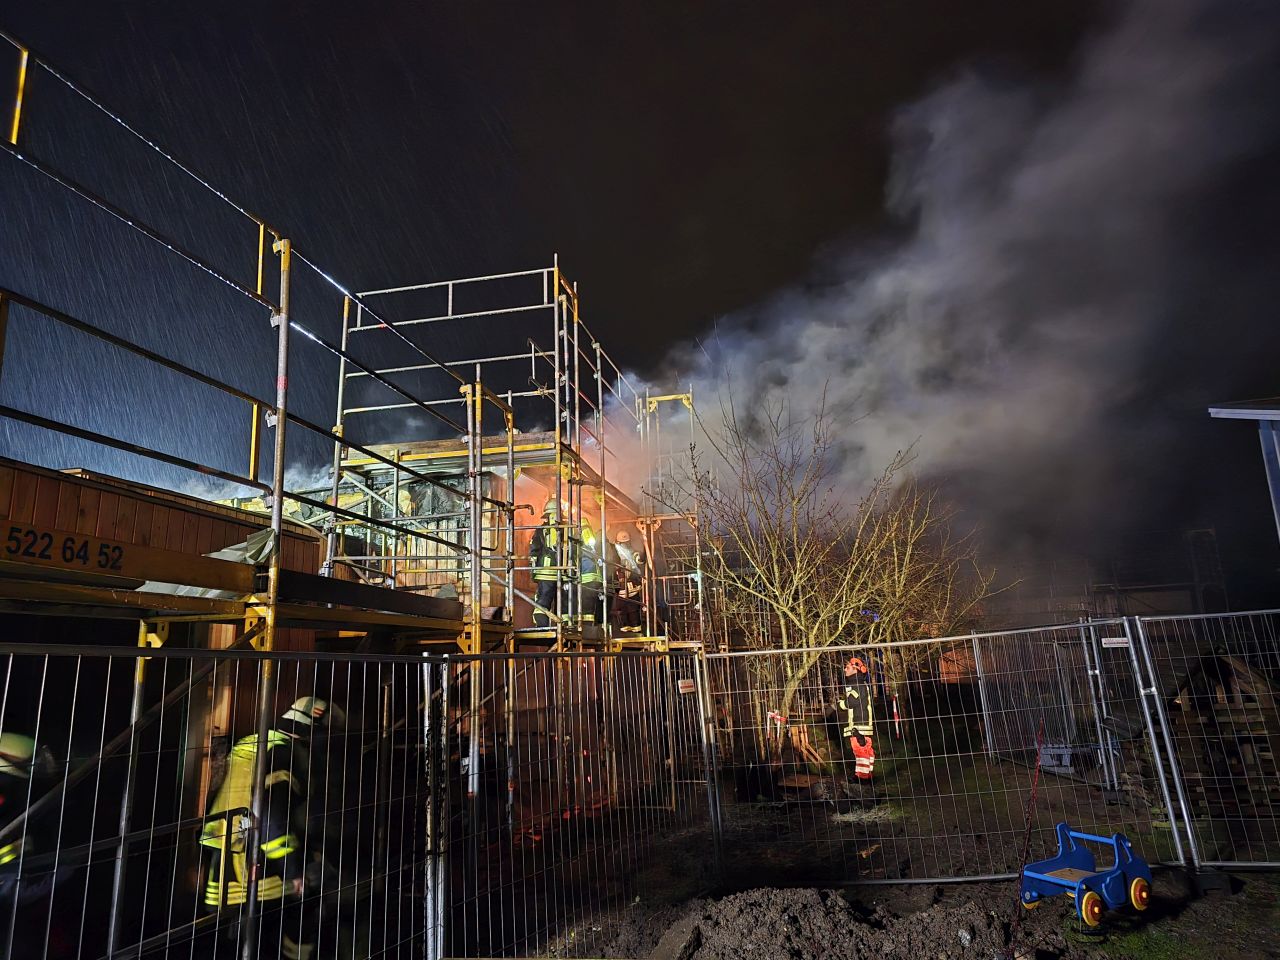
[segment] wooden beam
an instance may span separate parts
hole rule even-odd
[[[253,591],[254,568],[250,565],[132,544],[120,540],[59,530],[37,523],[0,520],[0,562],[59,572],[86,575],[89,580],[102,576],[138,581],[155,581],[247,594]]]
[[[245,603],[238,600],[221,600],[72,584],[0,579],[0,601],[11,603],[57,604],[65,608],[95,608],[127,611],[130,619],[139,619],[139,612],[159,616],[169,613],[195,615],[215,620],[236,621],[244,619]],[[43,612],[26,609],[22,612]]]
[[[282,569],[280,574],[279,595],[283,601],[335,604],[447,620],[456,620],[462,618],[462,605],[458,600],[436,598],[405,591],[373,586],[340,579]]]
[[[349,630],[358,626],[375,627],[387,627],[403,631],[415,631],[461,635],[465,626],[460,619],[435,618],[395,613],[334,607],[323,607],[284,602],[277,605],[277,622],[283,625],[311,628],[326,628],[338,630]]]

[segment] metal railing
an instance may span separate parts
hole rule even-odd
[[[1136,621],[1150,683],[1155,693],[1183,820],[1188,826],[1189,855],[1198,867],[1280,867],[1280,768],[1276,765],[1280,744],[1280,610],[1234,614],[1140,618]]]
[[[1096,833],[1125,832],[1152,861],[1183,863],[1181,839],[1172,824],[1162,745],[1146,715],[1136,659],[1127,641],[1124,622],[1107,622],[899,643],[831,648],[815,659],[805,650],[708,654],[720,745],[722,828],[728,875],[749,874],[767,864],[772,882],[931,882],[1015,877],[1020,868],[1033,770],[1038,763],[1043,774],[1031,814],[1032,851],[1052,853],[1053,827],[1059,820]]]
[[[358,957],[597,955],[625,904],[678,902],[717,884],[941,882],[1016,877],[1029,824],[1033,856],[1050,853],[1055,822],[1103,835],[1123,832],[1149,861],[1191,867],[1277,866],[1277,781],[1273,755],[1279,611],[1252,614],[1110,620],[892,644],[830,648],[815,659],[800,651],[373,656],[202,649],[204,625],[174,623],[164,649],[17,643],[0,646],[0,792],[0,942],[10,957],[275,956],[285,941]],[[326,701],[322,716],[300,725],[296,709],[311,715],[308,697]],[[246,900],[249,870],[258,870],[256,909]],[[1035,766],[1041,773],[1035,804],[1028,809]],[[282,784],[288,798],[284,820],[276,804]],[[254,777],[267,785],[255,811]],[[18,737],[35,745],[25,760]]]
[[[5,744],[0,789],[0,956],[100,958],[165,956],[276,957],[311,946],[315,956],[418,957],[521,955],[554,948],[560,956],[592,953],[601,936],[601,917],[638,899],[692,897],[713,883],[702,687],[696,654],[580,653],[468,656],[365,656],[177,648],[174,644],[199,638],[201,627],[175,627],[166,649],[12,644],[0,647],[0,734]],[[14,758],[18,735],[37,744],[30,762]],[[247,878],[258,871],[256,910],[249,909]],[[254,812],[252,782],[266,784],[263,806]]]
[[[363,956],[409,956],[408,945],[423,941],[422,895],[432,882],[420,801],[429,785],[427,668],[419,658],[359,658],[232,651],[7,645],[0,654],[5,683],[0,702],[0,735],[30,737],[37,746],[34,764],[9,763],[0,775],[0,846],[14,854],[0,865],[0,941],[4,955],[63,957],[280,956],[281,943],[314,944],[331,956],[339,946]],[[305,724],[282,719],[292,703],[317,696],[331,705],[324,717]],[[259,726],[266,726],[271,747],[264,775],[253,766]],[[256,926],[249,925],[248,876],[259,869]],[[253,816],[253,783],[256,775],[268,785],[267,806]],[[238,779],[242,789],[220,794],[221,785]],[[267,857],[250,856],[255,834]],[[273,684],[265,723],[259,708]],[[347,722],[327,724],[337,707]],[[287,798],[283,812],[274,808],[282,789]]]
[[[802,649],[707,654],[721,763],[714,781],[721,795],[712,810],[732,875],[768,864],[776,881],[931,882],[1015,877],[1021,868],[1022,840],[1029,822],[1033,855],[1050,854],[1056,821],[1097,833],[1124,832],[1150,860],[1190,868],[1280,866],[1280,780],[1275,759],[1280,733],[1280,610],[1251,613],[1096,620],[1035,629],[886,644],[829,648],[815,658]],[[1042,772],[1037,803],[1028,811],[1033,770]],[[870,716],[847,712],[855,690]]]
[[[711,834],[708,828],[708,769],[697,658],[691,651],[670,654],[564,654],[453,660],[448,736],[458,756],[458,791],[450,800],[449,858],[452,874],[447,945],[450,956],[494,956],[539,954],[599,956],[610,912],[631,903],[676,902],[708,889],[714,882]]]
[[[379,373],[368,360],[325,337],[313,305],[340,303],[345,316],[354,304],[371,323],[383,319],[321,267],[294,248],[292,240],[241,205],[143,133],[63,71],[15,37],[0,30],[1,47],[18,53],[18,72],[8,137],[0,141],[0,151],[56,184],[120,226],[124,236],[142,235],[161,256],[174,256],[220,284],[217,292],[234,291],[232,316],[259,321],[244,346],[274,368],[274,394],[262,397],[233,385],[19,291],[0,289],[0,368],[5,364],[5,333],[11,321],[55,323],[144,361],[139,382],[161,369],[177,374],[186,389],[198,384],[210,424],[224,430],[215,400],[245,403],[246,470],[238,472],[208,464],[206,455],[180,456],[129,439],[46,416],[47,411],[0,405],[1,417],[261,492],[278,543],[286,499],[320,513],[330,525],[356,522],[400,538],[410,533],[467,558],[481,549],[477,543],[454,543],[398,522],[361,514],[286,488],[286,435],[289,425],[338,452],[355,450],[403,478],[438,487],[442,481],[342,436],[342,430],[299,416],[288,404],[291,364],[295,379],[303,379],[291,335],[301,336],[314,355],[336,359],[343,370],[359,371],[407,405],[461,433],[465,428],[395,381]],[[114,157],[113,150],[136,149],[194,197],[224,215],[254,244],[244,261],[255,264],[254,279],[180,239],[185,226],[172,210],[149,221],[71,175],[48,155],[48,143],[29,143],[24,131],[33,118],[23,99],[42,87],[66,95],[76,122],[86,126],[106,120],[113,139],[100,145],[103,156]],[[270,559],[266,645],[272,644],[279,563],[278,550]],[[273,429],[268,481],[261,480],[264,432]],[[403,347],[430,363],[436,359],[420,345],[403,337]],[[456,503],[468,503],[471,491],[450,489]],[[123,396],[119,404],[141,410],[135,397]],[[62,357],[39,356],[32,363],[64,362]],[[133,416],[130,426],[146,424],[147,416]],[[195,326],[187,332],[194,337],[203,335]],[[207,239],[203,247],[218,247]]]
[[[83,202],[77,210],[103,219],[130,241],[140,235],[159,262],[183,261],[179,283],[214,280],[213,293],[233,295],[217,304],[203,286],[194,340],[215,332],[275,371],[273,396],[240,389],[62,310],[69,299],[0,289],[0,362],[9,312],[24,327],[35,314],[146,361],[135,381],[144,384],[160,367],[206,389],[200,411],[225,435],[225,410],[243,402],[247,467],[210,464],[209,442],[198,452],[165,450],[118,431],[95,430],[18,404],[0,406],[0,417],[256,491],[277,535],[287,506],[327,533],[324,572],[387,586],[470,595],[466,649],[478,651],[482,605],[491,609],[491,620],[511,627],[518,599],[532,607],[531,567],[513,555],[539,525],[536,505],[522,503],[516,491],[515,435],[521,430],[547,431],[553,438],[537,456],[541,498],[563,503],[558,542],[589,552],[581,532],[587,524],[601,537],[655,511],[638,493],[648,446],[661,463],[659,403],[677,397],[654,397],[627,375],[583,322],[576,286],[566,279],[558,264],[535,270],[354,292],[264,219],[241,205],[20,39],[0,30],[0,52],[16,54],[16,82],[0,151],[39,182],[47,179]],[[76,157],[59,151],[60,137],[42,136],[51,94],[66,99],[57,123],[96,143],[106,169],[118,155],[139,155],[165,187],[132,199],[133,210],[119,187],[96,187],[76,176]],[[288,400],[290,383],[315,374],[317,363],[300,364],[302,357],[332,362],[337,369],[337,404],[333,425],[306,420]],[[564,622],[595,604],[595,588],[582,585],[579,559],[569,557],[556,564],[557,596],[574,597],[551,615],[555,644],[564,644]],[[453,467],[373,449],[372,437],[404,444],[442,438],[459,444]],[[490,356],[443,356],[439,345],[483,320],[495,349]],[[285,452],[294,468],[329,458],[333,473],[323,492],[286,489]],[[408,486],[441,494],[439,509],[425,518],[401,507],[400,494]],[[189,237],[191,202],[228,227]],[[484,406],[499,408],[503,443],[485,446]],[[262,451],[268,430],[274,430],[268,481],[262,480]],[[160,414],[131,417],[129,433],[157,425]],[[56,361],[65,375],[65,356],[42,355],[29,361],[32,368]],[[381,433],[360,432],[361,425],[390,412]],[[658,599],[652,581],[646,590],[652,633]],[[404,437],[406,411],[426,423]],[[608,550],[600,550],[596,562],[610,583]],[[211,332],[206,320],[221,309],[224,323]],[[124,396],[119,403],[144,411],[139,396]],[[650,559],[661,553],[662,538],[647,545]],[[518,525],[515,513],[531,507],[534,515]]]

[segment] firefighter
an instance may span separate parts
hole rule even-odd
[[[213,802],[199,843],[213,852],[203,898],[209,912],[238,911],[247,899],[249,871],[259,870],[258,897],[264,911],[261,920],[259,956],[265,959],[274,955],[290,960],[310,960],[318,918],[310,916],[312,904],[302,898],[309,878],[318,878],[325,870],[306,842],[306,812],[312,789],[309,760],[313,750],[318,758],[325,756],[326,733],[346,724],[341,708],[313,696],[296,700],[267,734],[263,810],[258,839],[260,855],[251,857],[245,849],[259,745],[257,733],[240,739],[232,749],[224,779]]]
[[[615,571],[616,590],[615,623],[621,633],[638,633],[642,632],[643,612],[643,579],[641,555],[632,549],[630,532],[623,528],[615,537],[614,548],[618,561]]]
[[[25,858],[36,854],[41,847],[33,834],[33,824],[27,821],[13,834],[0,841],[0,938],[0,955],[12,932],[14,941],[13,960],[21,957],[43,955],[46,907],[32,908],[52,890],[57,880],[69,871],[64,868],[55,873],[50,869],[39,871],[23,864]],[[55,769],[52,756],[47,749],[38,747],[35,740],[23,734],[6,731],[0,735],[0,824],[8,825],[26,811],[30,796],[41,796],[48,783],[36,785],[48,779]],[[34,923],[30,942],[9,927],[21,921],[24,928]],[[49,956],[61,955],[51,939]]]
[[[580,548],[578,552],[582,610],[581,615],[582,622],[593,623],[599,619],[602,601],[604,566],[603,553],[598,544],[596,536],[589,522],[584,518],[579,529]]]
[[[872,684],[867,663],[860,657],[856,655],[850,658],[844,668],[845,683],[844,695],[838,702],[838,708],[845,713],[845,725],[841,733],[848,738],[855,762],[855,777],[865,783],[872,779],[874,768]]]
[[[567,578],[561,578],[559,568],[569,565],[561,561],[567,552],[561,549],[559,520],[564,511],[562,504],[553,499],[547,501],[543,512],[541,525],[532,537],[530,545],[530,564],[536,586],[534,620],[535,625],[542,627],[549,626],[550,620],[548,613],[563,615],[568,608],[564,601],[565,591],[562,587],[557,597],[557,583],[559,579],[562,585]]]
[[[24,812],[30,790],[29,786],[36,749],[35,741],[28,736],[6,731],[0,737],[0,806],[6,824]],[[28,847],[28,825],[24,824],[20,833],[0,843],[0,888],[6,900],[12,892],[17,871],[17,864]]]

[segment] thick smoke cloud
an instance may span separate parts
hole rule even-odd
[[[1153,401],[1153,358],[1167,352],[1188,268],[1205,264],[1207,242],[1188,223],[1232,165],[1251,157],[1275,132],[1275,118],[1253,110],[1275,33],[1254,22],[1265,6],[1197,0],[1139,0],[1116,10],[1108,26],[1084,48],[1069,80],[1050,90],[967,73],[899,112],[892,129],[894,152],[886,204],[902,235],[873,249],[861,247],[827,259],[808,286],[784,292],[762,307],[721,321],[714,334],[676,359],[693,381],[705,417],[722,401],[742,410],[785,400],[794,415],[806,416],[824,399],[838,419],[844,480],[861,487],[905,447],[914,447],[916,474],[940,482],[998,551],[1050,541],[1057,547],[1084,546],[1082,531],[1107,524],[1108,509],[1133,513],[1135,500],[1159,510],[1152,465],[1178,436],[1167,407]]]

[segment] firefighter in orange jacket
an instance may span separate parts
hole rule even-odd
[[[844,695],[838,702],[838,708],[845,712],[845,725],[841,733],[848,738],[855,761],[855,777],[862,782],[870,781],[873,775],[875,759],[873,743],[873,712],[871,680],[867,663],[860,657],[856,655],[850,658],[844,669],[845,680]]]

